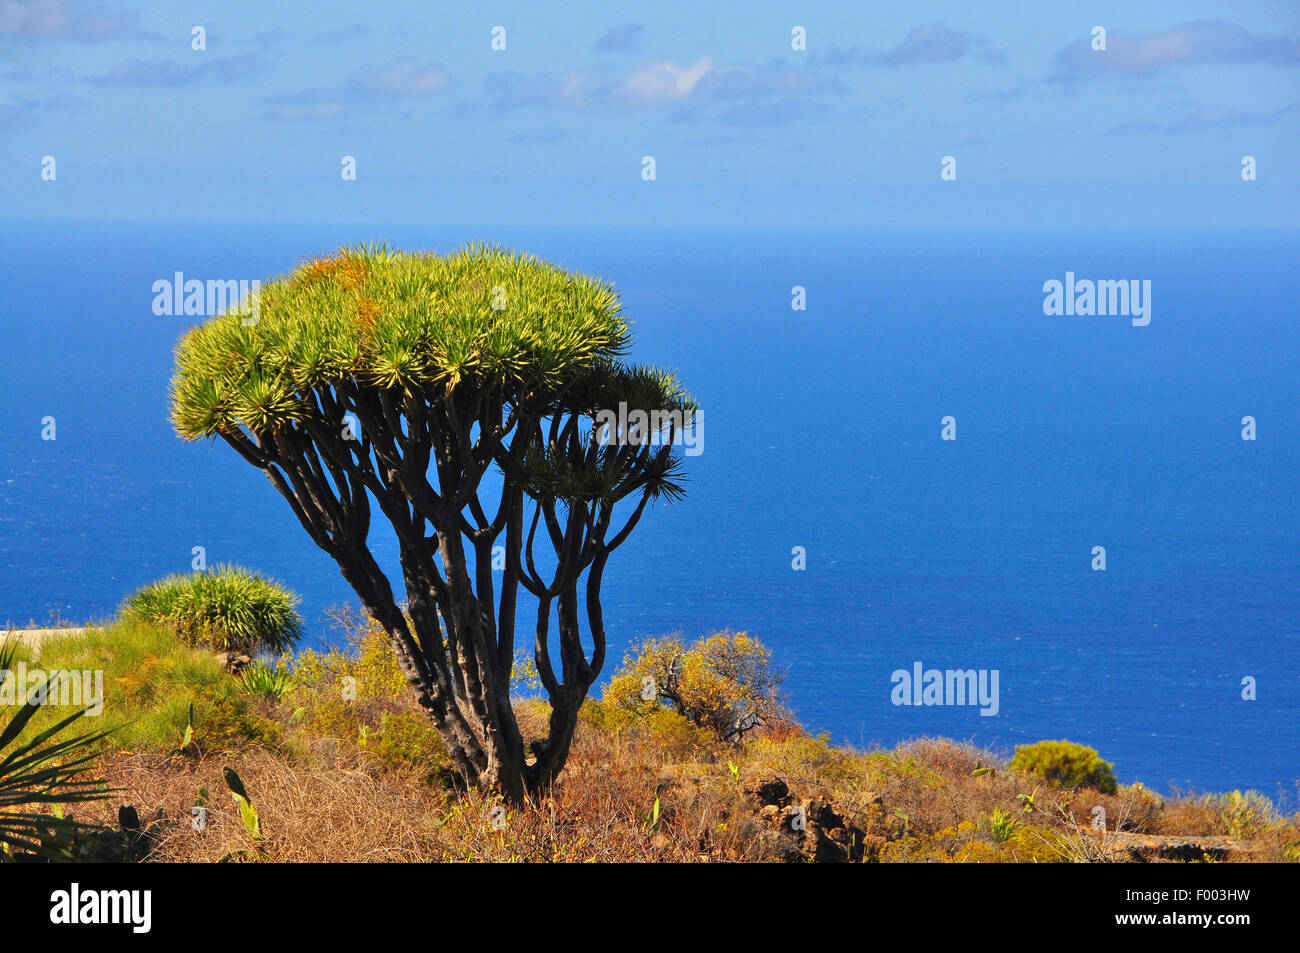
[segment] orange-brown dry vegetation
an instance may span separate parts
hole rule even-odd
[[[360,621],[348,649],[301,653],[280,663],[293,677],[293,687],[279,697],[244,695],[246,707],[228,701],[204,707],[185,748],[142,740],[104,750],[94,769],[115,789],[102,805],[77,805],[77,818],[117,825],[121,806],[133,806],[143,826],[131,858],[159,862],[270,861],[673,861],[1054,862],[1087,861],[1293,861],[1300,857],[1300,822],[1257,793],[1162,796],[1139,785],[1121,785],[1112,794],[1090,787],[1065,788],[1011,768],[1006,759],[966,743],[926,738],[889,750],[857,751],[808,734],[791,721],[776,719],[734,743],[666,704],[639,705],[608,695],[585,704],[568,765],[548,797],[514,810],[454,778],[435,732],[413,702],[382,634]],[[251,833],[222,775],[227,766],[237,771],[259,817],[260,837]],[[537,699],[520,699],[516,708],[526,738],[544,733],[547,707]],[[159,677],[168,660],[149,657],[142,678]],[[1107,819],[1104,832],[1092,829],[1099,807]],[[633,656],[621,671],[635,675],[640,658]]]

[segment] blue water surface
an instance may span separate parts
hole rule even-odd
[[[361,240],[446,251],[469,239],[500,242],[609,279],[621,289],[638,338],[633,358],[676,367],[704,407],[704,453],[688,459],[689,498],[651,511],[606,571],[605,612],[615,663],[630,642],[654,634],[746,630],[773,648],[802,723],[858,746],[942,734],[1002,749],[1061,736],[1097,747],[1122,777],[1164,790],[1252,788],[1293,797],[1300,772],[1300,432],[1299,237],[1296,232],[776,231],[43,223],[0,224],[0,322],[5,360],[0,382],[0,623],[107,618],[132,588],[169,572],[189,571],[193,546],[276,577],[300,593],[313,642],[328,637],[323,610],[354,598],[330,559],[314,547],[268,481],[223,444],[184,444],[167,423],[167,387],[176,339],[194,319],[152,314],[153,283],[162,277],[261,278],[288,270],[304,255]],[[1043,282],[1076,277],[1152,280],[1151,325],[1135,328],[1126,317],[1046,317]],[[998,670],[1001,706],[993,718],[972,707],[894,706],[890,673],[924,667]],[[940,440],[941,418],[956,418],[957,441]],[[1257,419],[1258,440],[1240,439],[1245,415]],[[1105,546],[1107,570],[1092,571],[1092,547]],[[791,310],[793,287],[806,288],[807,310]],[[1241,699],[1245,677],[1257,680],[1257,700]],[[793,547],[806,549],[806,570],[792,569]],[[56,440],[42,440],[44,417],[55,418]]]

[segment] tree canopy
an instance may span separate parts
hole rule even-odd
[[[178,352],[173,419],[181,436],[192,439],[243,427],[255,433],[280,428],[302,417],[301,392],[351,381],[379,388],[419,391],[493,381],[518,396],[558,390],[582,370],[620,358],[630,345],[630,330],[614,287],[597,279],[568,273],[533,257],[483,246],[470,246],[450,255],[406,254],[379,247],[345,249],[307,261],[292,273],[263,285],[254,304],[255,322],[233,310],[187,333]]]

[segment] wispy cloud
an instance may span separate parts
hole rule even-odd
[[[1208,64],[1258,64],[1282,66],[1300,66],[1300,38],[1284,36],[1272,37],[1250,32],[1226,20],[1199,20],[1166,30],[1143,34],[1130,34],[1119,31],[1107,33],[1105,51],[1092,50],[1090,37],[1083,37],[1059,52],[1054,60],[1060,77],[1081,78],[1120,75],[1148,74],[1174,68]]]
[[[569,137],[570,133],[563,128],[552,126],[544,127],[519,131],[509,136],[509,141],[524,144],[545,144],[557,142]]]
[[[266,101],[268,107],[262,117],[268,120],[278,120],[284,122],[298,122],[306,120],[333,120],[346,115],[350,106],[336,90],[306,90],[285,96],[273,96]]]
[[[350,105],[338,89],[314,89],[293,94],[271,97],[266,100],[268,107],[262,118],[293,122],[336,119],[348,114]]]
[[[604,53],[631,52],[639,49],[644,33],[644,27],[637,24],[630,24],[609,29],[597,42],[594,47],[596,51]]]
[[[12,128],[34,125],[53,113],[70,111],[84,107],[87,103],[83,98],[69,94],[59,94],[48,97],[35,97],[6,94],[0,97],[0,128]]]
[[[137,28],[135,15],[106,12],[102,6],[74,0],[0,0],[0,37],[40,40],[59,40],[83,42],[97,42],[135,33]]]
[[[564,73],[545,72],[528,75],[513,72],[493,74],[485,84],[498,109],[541,107],[583,111],[657,109],[710,100],[750,98],[815,91],[826,85],[816,74],[775,64],[765,67],[720,64],[707,56],[681,66],[676,61],[652,61],[623,74],[613,74],[600,70],[575,70]]]
[[[855,46],[847,48],[832,46],[825,51],[812,53],[810,58],[815,65],[832,67],[861,66],[880,68],[897,68],[927,64],[954,63],[971,54],[992,65],[1002,65],[1007,57],[1004,50],[991,48],[987,37],[952,29],[939,21],[912,28],[897,46],[884,52],[872,52]]]
[[[1044,86],[1042,80],[1020,77],[1010,87],[999,90],[970,93],[967,97],[967,102],[1013,102],[1022,100],[1026,93]]]
[[[718,135],[683,139],[684,144],[689,146],[713,148],[724,146],[748,146],[760,141],[760,137],[748,134],[722,134]]]
[[[383,96],[402,97],[424,96],[439,93],[449,88],[452,82],[450,74],[440,66],[436,65],[421,68],[411,58],[398,59],[384,68],[377,69],[363,68],[354,75],[353,84],[358,89]]]
[[[87,82],[102,86],[179,87],[208,83],[223,84],[235,82],[258,72],[260,67],[258,54],[252,53],[228,57],[210,57],[205,53],[196,53],[191,63],[174,60],[129,60],[119,64],[104,74],[87,77]]]
[[[1293,103],[1270,112],[1208,107],[1194,109],[1177,120],[1169,122],[1132,122],[1119,125],[1107,131],[1111,135],[1122,135],[1138,133],[1181,133],[1232,126],[1269,126],[1297,111],[1300,103]]]
[[[345,86],[315,88],[291,94],[269,97],[264,100],[268,107],[262,118],[284,121],[327,120],[340,118],[353,113],[360,108],[372,107],[378,103],[417,99],[442,93],[454,85],[450,73],[440,65],[421,66],[409,58],[401,58],[379,68],[361,67]]]
[[[713,121],[729,126],[740,128],[781,128],[800,121],[822,118],[829,110],[824,103],[795,99],[779,99],[774,101],[736,103],[722,108],[712,116]]]
[[[338,43],[368,35],[370,31],[367,26],[360,24],[355,24],[321,32],[314,37],[314,42],[320,44]]]

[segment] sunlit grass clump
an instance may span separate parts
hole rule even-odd
[[[301,639],[303,632],[302,620],[296,609],[298,596],[274,582],[240,567],[223,565],[210,572],[170,576],[141,588],[127,599],[123,607],[123,618],[166,625],[191,645],[207,647],[233,655],[278,654],[291,650]]]
[[[98,714],[87,719],[88,726],[114,731],[96,744],[99,749],[167,751],[180,745],[189,719],[190,704],[195,704],[196,720],[205,726],[213,721],[213,713],[247,707],[239,683],[228,674],[211,652],[179,644],[171,628],[137,620],[118,620],[103,628],[88,628],[82,633],[49,640],[41,646],[38,658],[25,648],[18,650],[19,660],[46,673],[65,671],[91,674],[94,694],[99,694]],[[35,734],[71,714],[73,708],[51,705],[43,707],[26,727],[26,734]]]

